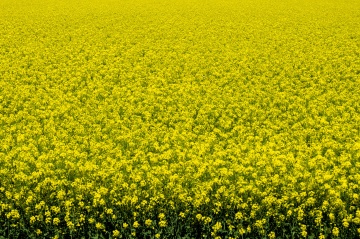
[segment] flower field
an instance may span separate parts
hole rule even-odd
[[[360,238],[360,0],[102,0],[0,0],[0,238],[202,238],[231,239],[260,238],[264,239],[307,238]]]

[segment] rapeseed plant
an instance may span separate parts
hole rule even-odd
[[[163,0],[109,1],[35,0],[31,2],[2,0],[0,4],[0,192],[0,238],[79,238],[83,237],[112,238],[168,238],[174,236],[185,238],[358,238],[360,234],[360,188],[359,85],[360,76],[358,15],[360,2],[349,0],[288,1],[274,0],[218,1]]]

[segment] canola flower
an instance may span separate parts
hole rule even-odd
[[[0,8],[0,237],[11,238],[170,238],[174,235],[185,238],[360,238],[360,233],[360,18],[360,2],[353,0],[272,0],[237,1],[201,0],[70,1],[40,0],[1,0]]]

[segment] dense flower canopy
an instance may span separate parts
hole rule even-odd
[[[297,238],[321,238],[330,237],[357,238],[360,234],[360,1],[352,0],[171,0],[103,0],[62,0],[1,0],[0,8],[0,235],[9,238],[76,238],[94,236],[109,238],[167,238],[175,234],[180,238],[284,238],[293,235]]]

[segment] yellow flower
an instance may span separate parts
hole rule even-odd
[[[123,223],[123,228],[125,228],[125,230],[128,226],[128,224],[127,223]]]
[[[339,229],[336,227],[334,227],[332,231],[332,234],[336,237],[338,237],[339,233]]]
[[[166,220],[162,220],[159,222],[159,226],[162,227],[166,227],[167,223],[167,221]]]
[[[275,236],[275,232],[271,232],[268,234],[269,238],[270,239],[275,239],[276,235]]]
[[[106,203],[104,199],[100,199],[99,202],[100,205],[105,205],[105,203]]]
[[[147,226],[151,226],[152,224],[152,220],[151,219],[147,219],[145,222],[146,227]]]
[[[35,216],[31,216],[30,219],[30,224],[32,224],[36,221],[36,217]]]
[[[113,237],[118,237],[120,234],[121,233],[117,230],[114,230],[112,233]]]
[[[135,221],[133,224],[134,229],[135,228],[138,228],[140,224],[139,225],[138,221]]]
[[[50,211],[46,211],[45,214],[45,216],[50,217],[51,216],[51,212]]]
[[[160,238],[160,234],[156,233],[158,234],[155,234],[155,238]]]
[[[73,202],[71,200],[67,200],[66,202],[65,200],[65,207],[68,208],[73,206]]]
[[[60,212],[60,208],[56,206],[53,206],[52,205],[51,210],[56,214]]]
[[[73,228],[75,227],[73,222],[69,221],[66,223],[69,229],[71,230],[75,229]]]
[[[298,211],[298,216],[297,217],[298,221],[302,221],[303,220],[304,212],[301,207]]]
[[[307,237],[307,234],[306,225],[302,224],[301,227],[301,234],[303,237]]]
[[[18,211],[16,210],[11,210],[11,212],[7,214],[7,218],[19,219],[20,217],[20,215]],[[32,223],[31,220],[30,218],[30,223]]]
[[[212,220],[212,218],[210,217],[205,217],[204,222],[204,224],[207,224],[211,222]]]
[[[98,222],[98,224],[97,222],[95,226],[98,230],[103,229],[104,229],[104,225],[103,224]]]
[[[80,214],[79,222],[81,222],[79,223],[85,222],[85,215],[84,214]]]
[[[240,220],[243,218],[243,214],[241,212],[237,212],[235,215],[235,219]]]
[[[53,224],[56,225],[58,225],[60,223],[60,219],[58,218],[54,218],[53,220]]]
[[[216,222],[216,224],[212,226],[213,231],[216,232],[222,228],[222,224],[220,222]]]

